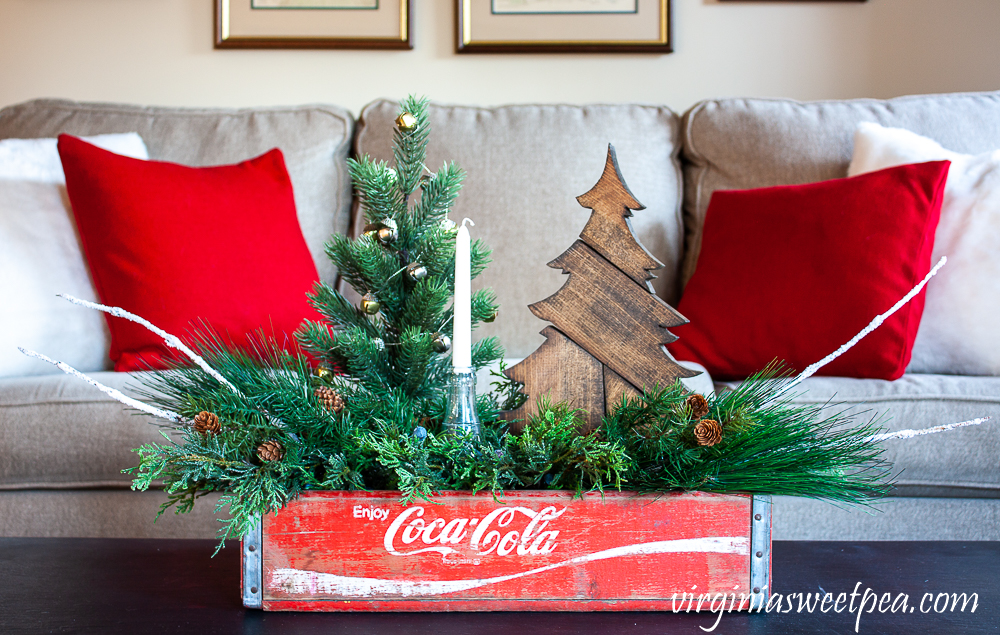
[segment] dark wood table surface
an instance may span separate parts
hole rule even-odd
[[[370,633],[439,635],[495,632],[526,633],[702,634],[716,622],[717,614],[629,613],[402,613],[310,614],[266,613],[241,607],[239,580],[239,548],[235,542],[212,559],[213,541],[163,540],[0,538],[0,633],[203,634],[341,634]],[[908,612],[875,610],[861,613],[858,633],[932,634],[1000,633],[1000,542],[775,542],[773,568],[775,593],[851,593],[860,581],[859,595],[868,587],[880,596],[908,594]],[[858,597],[853,612],[798,612],[798,597],[791,613],[723,613],[714,634],[855,633]],[[924,594],[955,593],[978,593],[977,610],[958,610],[936,613],[930,600],[921,605]]]

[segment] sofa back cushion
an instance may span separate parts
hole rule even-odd
[[[78,136],[120,132],[138,132],[147,145],[151,159],[193,166],[204,166],[238,163],[277,147],[282,150],[293,186],[299,221],[311,254],[316,263],[321,279],[332,282],[337,272],[323,252],[323,245],[333,232],[346,232],[349,224],[351,192],[346,162],[353,130],[353,118],[347,110],[332,106],[312,106],[231,110],[147,107],[52,100],[36,100],[0,109],[0,139],[50,137],[65,133]]]
[[[556,292],[567,280],[559,270],[545,267],[577,239],[591,213],[577,203],[576,197],[590,190],[602,175],[609,142],[615,146],[621,171],[633,194],[647,209],[636,211],[631,221],[644,246],[666,266],[656,273],[655,288],[664,299],[675,304],[678,296],[677,275],[682,253],[683,229],[680,214],[681,178],[678,157],[679,118],[667,108],[646,106],[512,106],[485,108],[434,105],[430,109],[431,132],[426,166],[435,171],[446,161],[455,161],[468,175],[450,218],[459,222],[464,216],[474,220],[473,237],[483,239],[493,250],[493,262],[473,285],[491,287],[497,292],[501,310],[495,323],[482,325],[477,335],[497,335],[511,357],[524,357],[543,342],[540,332],[546,325],[533,316],[526,306]],[[380,100],[366,107],[359,118],[355,147],[356,154],[392,161],[391,144],[398,104]],[[352,226],[355,234],[364,227],[359,210]]]
[[[717,190],[754,188],[815,182],[846,176],[852,153],[854,132],[858,122],[872,121],[888,127],[904,128],[933,139],[953,151],[974,154],[1000,148],[1000,92],[913,96],[887,100],[853,100],[804,103],[790,100],[746,99],[709,100],[695,105],[683,116],[684,216],[686,234],[682,281],[685,285],[694,271],[700,250],[703,221],[712,193]]]

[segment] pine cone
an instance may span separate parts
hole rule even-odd
[[[693,393],[688,396],[685,401],[686,405],[691,411],[692,417],[695,419],[699,419],[705,416],[709,411],[709,404],[705,397],[701,394]]]
[[[285,452],[283,447],[278,441],[270,440],[258,445],[257,452],[258,457],[263,461],[268,462],[277,461],[284,457]]]
[[[195,431],[203,435],[218,435],[221,431],[221,427],[219,417],[213,413],[206,411],[201,411],[195,417],[193,421],[193,426]]]
[[[694,429],[694,435],[699,446],[713,446],[720,442],[722,437],[722,426],[718,421],[710,419],[703,419],[697,423]]]
[[[344,409],[345,401],[341,395],[334,390],[325,386],[323,386],[315,389],[314,393],[325,409],[334,414],[340,413]]]

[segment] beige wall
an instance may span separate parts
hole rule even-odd
[[[1000,0],[871,0],[863,4],[848,2],[759,2],[721,3],[716,0],[674,0],[675,53],[668,55],[454,55],[453,0],[414,0],[416,49],[412,51],[213,51],[211,0],[0,0],[0,106],[42,96],[165,105],[241,106],[330,102],[358,111],[366,103],[381,96],[398,97],[408,93],[427,94],[437,101],[488,105],[523,102],[659,102],[681,111],[700,99],[724,96],[766,96],[819,99],[1000,88]]]

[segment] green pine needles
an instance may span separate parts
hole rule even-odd
[[[424,166],[429,129],[426,99],[405,99],[394,135],[394,166],[363,157],[348,164],[367,224],[359,239],[335,235],[326,247],[341,276],[363,300],[358,306],[330,286],[318,283],[309,298],[323,320],[304,323],[295,335],[305,354],[289,353],[262,336],[253,351],[240,350],[204,329],[194,348],[230,385],[225,385],[193,363],[144,376],[144,399],[180,417],[163,431],[166,442],[140,446],[133,488],[142,490],[162,481],[168,497],[161,510],[189,511],[198,497],[217,491],[229,513],[220,533],[223,538],[245,535],[260,515],[275,512],[304,490],[399,490],[403,501],[430,497],[442,490],[490,491],[500,499],[504,490],[537,489],[742,492],[799,495],[861,505],[887,492],[889,467],[871,438],[878,430],[874,422],[857,426],[846,416],[823,417],[820,408],[795,406],[779,393],[783,380],[771,369],[694,408],[682,384],[651,388],[641,397],[623,400],[596,431],[581,434],[583,420],[573,408],[540,400],[539,410],[515,434],[500,414],[523,404],[520,386],[498,373],[493,388],[476,399],[483,432],[477,437],[442,433],[451,358],[446,345],[451,335],[456,226],[446,218],[460,191],[464,172],[448,162],[432,173]],[[472,296],[472,324],[493,319],[498,308],[491,290],[479,290]],[[480,368],[502,359],[503,350],[494,338],[485,338],[472,347],[473,366]],[[472,246],[472,275],[481,274],[489,261],[489,250],[478,240]]]
[[[707,413],[698,418],[690,405],[690,396],[679,383],[665,388],[657,387],[636,398],[624,400],[602,424],[599,435],[623,446],[629,457],[629,469],[623,476],[630,488],[642,491],[687,490],[802,496],[852,504],[867,504],[884,495],[890,486],[891,464],[882,457],[883,449],[871,440],[881,430],[876,419],[860,424],[844,413],[825,414],[822,406],[798,406],[791,403],[792,397],[780,394],[788,378],[771,367],[741,383],[738,388],[707,399]],[[722,439],[710,446],[699,445],[696,433],[700,422],[718,423]]]

